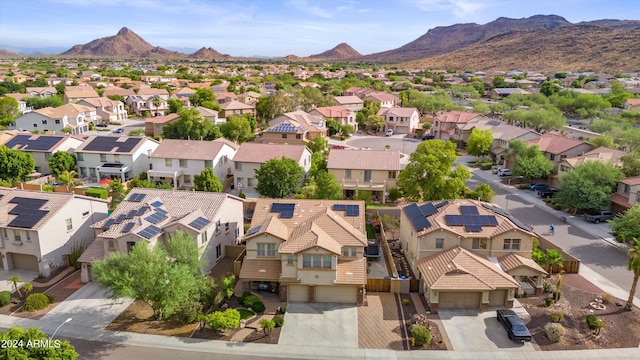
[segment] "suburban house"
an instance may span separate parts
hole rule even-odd
[[[154,246],[159,242],[165,245],[172,234],[179,230],[191,236],[198,245],[200,256],[206,262],[204,270],[208,270],[215,266],[226,255],[226,246],[235,244],[237,239],[243,235],[243,199],[224,193],[218,193],[134,188],[107,219],[95,222],[91,227],[96,231],[92,236],[93,240],[77,261],[82,264],[81,278],[83,282],[89,282],[91,278],[91,263],[117,252],[128,253],[139,241],[148,246]]]
[[[363,100],[364,99],[371,94],[377,92],[377,91],[370,88],[358,87],[352,87],[348,88],[343,92],[345,96],[355,96]]]
[[[297,162],[304,170],[305,175],[309,171],[311,164],[311,151],[304,145],[277,144],[267,143],[246,143],[241,144],[233,158],[234,166],[234,186],[237,187],[237,191],[242,191],[249,197],[257,197],[258,193],[254,190],[257,185],[255,170],[260,168],[261,165],[271,159],[279,159],[284,156]]]
[[[141,88],[136,95],[127,96],[125,100],[126,104],[130,107],[129,112],[137,115],[138,116],[143,116],[146,112],[152,116],[164,116],[169,109],[167,101],[169,99],[169,95],[166,89],[148,88]],[[159,99],[157,106],[153,103]]]
[[[345,149],[331,149],[329,155],[327,162],[327,169],[329,173],[333,174],[341,185],[343,190],[343,194],[345,198],[352,198],[357,195],[359,190],[364,190],[372,192],[372,201],[379,203],[385,203],[387,195],[390,189],[396,186],[397,182],[397,176],[401,169],[400,160],[400,153],[397,151],[375,150]]]
[[[10,149],[19,151],[30,154],[35,161],[35,172],[46,175],[51,173],[48,161],[49,157],[55,152],[60,151],[71,153],[84,142],[77,137],[68,135],[59,135],[31,134],[18,133],[6,141],[3,145]]]
[[[13,125],[8,128],[25,131],[51,132],[61,134],[63,128],[71,129],[71,134],[82,134],[88,131],[90,118],[85,115],[95,114],[95,108],[91,108],[84,106],[73,104],[66,104],[55,108],[46,107],[29,112],[15,119]]]
[[[332,106],[328,107],[318,107],[308,112],[311,115],[315,115],[322,116],[325,120],[330,118],[336,121],[341,125],[351,125],[356,131],[358,127],[356,120],[356,112],[352,110],[349,110],[341,106]]]
[[[439,202],[413,203],[402,206],[400,225],[400,241],[411,270],[420,281],[420,288],[433,311],[452,308],[470,308],[485,311],[492,306],[511,307],[517,290],[541,293],[546,272],[531,259],[533,239],[536,235],[530,232],[528,227],[492,204],[471,200],[447,200]]]
[[[636,98],[631,98],[627,99],[624,106],[625,110],[627,110],[640,111],[640,99]]]
[[[99,199],[67,193],[15,190],[0,188],[0,206],[3,210],[3,215],[0,224],[0,248],[2,267],[5,271],[14,270],[24,270],[39,273],[43,276],[50,276],[52,271],[58,268],[69,264],[68,256],[72,251],[72,247],[89,243],[95,237],[90,225],[107,217],[108,207],[107,201]]]
[[[409,134],[419,128],[420,116],[418,111],[416,108],[396,107],[384,107],[379,110],[378,115],[385,117],[385,130],[393,129],[395,133],[402,134]]]
[[[327,302],[362,304],[364,299],[364,289],[366,282],[366,260],[364,256],[364,249],[367,244],[365,226],[364,201],[354,201],[258,199],[249,229],[241,241],[246,244],[246,252],[240,272],[239,279],[243,290],[264,290],[278,293],[282,301],[314,302],[318,303]]]
[[[89,98],[78,101],[77,105],[82,105],[96,109],[96,115],[100,117],[103,123],[124,124],[124,120],[128,118],[127,110],[125,108],[124,103],[104,97],[98,98]]]
[[[353,95],[346,96],[334,96],[334,102],[338,105],[348,110],[356,112],[360,110],[364,107],[364,100],[363,100],[357,96]]]
[[[150,156],[153,151],[157,148],[159,144],[156,140],[146,137],[110,136],[89,136],[75,151],[77,161],[78,173],[80,178],[88,178],[97,182],[105,178],[109,179],[120,178],[122,182],[127,181],[143,172],[148,171],[151,163]]]
[[[163,116],[159,116],[147,118],[145,120],[145,136],[163,136],[163,127],[168,124],[174,121],[179,119],[179,114],[174,113]]]
[[[454,138],[453,134],[455,133],[457,127],[470,121],[477,118],[486,118],[484,115],[476,113],[465,112],[456,110],[438,115],[436,117],[431,128],[431,134],[437,139],[448,140]]]
[[[262,141],[268,143],[296,144],[301,145],[316,138],[316,136],[321,136],[326,137],[328,130],[325,124],[325,118],[321,115],[316,115],[300,111],[289,112],[269,121],[269,128],[263,132]]]
[[[124,99],[129,96],[134,96],[135,92],[131,89],[125,89],[118,86],[111,86],[104,89],[103,88],[103,92],[102,96],[104,97],[115,96],[121,96],[123,100]]]
[[[491,90],[487,93],[487,97],[491,98],[496,97],[503,98],[513,94],[531,95],[532,93],[528,91],[518,88],[496,88]]]
[[[83,99],[92,98],[97,98],[101,96],[95,91],[93,87],[85,85],[81,85],[79,86],[66,86],[63,98],[65,104],[73,103],[77,103],[79,101]]]
[[[206,168],[211,168],[223,184],[226,179],[232,177],[233,166],[231,160],[234,156],[239,145],[222,138],[211,141],[168,139],[163,139],[151,155],[151,168],[147,173],[149,180],[156,182],[163,182],[172,184],[174,188],[194,188],[194,176],[199,174]]]
[[[219,112],[215,110],[206,108],[201,106],[197,106],[195,109],[199,112],[200,116],[208,120],[213,124],[217,124],[222,123],[222,122],[218,116]]]
[[[560,162],[569,157],[574,157],[585,154],[587,152],[593,149],[593,146],[586,142],[578,139],[569,138],[564,136],[547,132],[540,136],[539,138],[530,140],[528,144],[537,144],[545,157],[554,162],[554,168],[558,168]]]
[[[196,92],[197,91],[188,87],[184,87],[175,91],[171,94],[170,98],[173,99],[179,100],[184,108],[190,108],[191,106],[190,99]]]
[[[384,92],[376,92],[369,94],[362,100],[368,101],[372,103],[379,103],[381,108],[390,108],[398,106],[400,104],[400,100],[397,96],[390,93]]]
[[[611,195],[611,210],[617,212],[623,212],[634,206],[640,206],[640,183],[640,176],[633,177],[628,177],[619,181],[616,193]]]
[[[57,95],[57,89],[54,87],[27,87],[25,92],[31,96],[46,97],[50,97],[56,95]]]
[[[326,126],[326,122],[324,116],[320,115],[313,115],[301,110],[285,113],[273,119],[268,122],[269,126],[273,127],[290,120],[294,121],[308,129],[308,130],[318,134],[326,137],[328,130]],[[318,130],[316,131],[309,128],[314,126]],[[312,139],[316,136],[312,136],[311,139]]]
[[[255,105],[249,105],[235,100],[231,100],[231,101],[221,104],[221,110],[219,114],[221,118],[228,118],[232,116],[241,116],[246,114],[254,116],[256,115],[256,110]]]
[[[598,161],[607,163],[608,162],[617,167],[622,167],[623,163],[621,158],[625,155],[625,152],[618,150],[609,148],[602,146],[578,156],[565,158],[560,161],[558,174],[570,171],[577,166],[582,164],[587,161]]]
[[[248,105],[255,106],[262,94],[258,93],[254,91],[247,91],[246,93],[240,94],[238,100]]]

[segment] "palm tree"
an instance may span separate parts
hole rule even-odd
[[[640,277],[640,240],[636,239],[633,239],[634,245],[629,248],[628,253],[628,269],[633,272],[634,276],[628,300],[624,310],[631,311],[633,307],[633,300],[635,296],[638,280]]]
[[[72,171],[65,170],[58,176],[57,180],[62,183],[66,186],[68,191],[71,192],[71,188],[74,184],[75,178],[78,174],[77,172],[72,170]]]
[[[32,291],[33,289],[33,285],[31,283],[27,282],[26,281],[23,285],[24,295],[26,297],[28,293]]]
[[[21,298],[22,295],[18,286],[18,283],[22,282],[20,275],[12,275],[12,276],[8,278],[7,282],[12,283],[15,290]]]
[[[157,107],[156,108],[156,111],[155,116],[159,116],[158,110],[161,104],[162,104],[162,100],[157,96],[156,95],[152,101],[153,106]]]
[[[549,267],[549,274],[552,275],[553,273],[553,269],[555,266],[562,267],[563,265],[564,259],[563,257],[558,250],[553,249],[549,249],[548,251],[547,249],[547,262],[546,262]]]

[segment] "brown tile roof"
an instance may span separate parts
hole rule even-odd
[[[430,289],[442,291],[451,290],[461,290],[472,291],[493,290],[499,288],[517,288],[518,284],[511,276],[507,274],[486,258],[479,256],[470,251],[458,246],[427,257],[421,260],[418,264],[418,268],[423,278]]]
[[[465,123],[476,117],[483,115],[475,113],[466,112],[455,110],[457,111],[453,111],[438,115],[435,119],[443,123]]]
[[[531,270],[547,275],[547,272],[534,261],[532,259],[526,258],[516,254],[511,254],[502,256],[497,259],[500,265],[505,272],[508,272],[517,268],[521,267],[525,267]]]
[[[327,169],[351,169],[374,170],[379,170],[398,171],[401,169],[400,162],[400,153],[397,151],[375,150],[343,149],[331,149],[329,155],[327,165]]]
[[[323,116],[317,115],[313,115],[308,113],[304,111],[299,110],[297,111],[289,112],[282,115],[282,117],[285,117],[291,120],[297,121],[298,123],[311,125],[320,123],[324,122]]]
[[[592,161],[611,162],[615,166],[621,166],[622,162],[621,158],[625,155],[625,152],[618,150],[605,147],[600,147],[593,150],[587,152],[582,155],[576,157],[566,158],[565,157],[564,161],[573,167],[575,167],[587,161]]]
[[[529,141],[532,144],[537,144],[542,152],[547,152],[553,154],[560,154],[565,152],[571,149],[576,147],[587,143],[581,140],[571,138],[559,135],[554,134],[547,132],[540,137]]]
[[[392,107],[390,108],[381,108],[378,113],[378,115],[387,116],[393,115],[399,117],[405,117],[409,118],[413,116],[414,112],[419,114],[418,110],[416,108],[400,107]]]
[[[120,101],[112,100],[106,97],[100,97],[98,98],[91,98],[83,99],[82,101],[90,104],[94,106],[95,107],[108,107],[117,106],[121,103]]]
[[[154,96],[169,95],[168,91],[166,89],[162,88],[141,87],[136,95],[145,97],[146,96]]]
[[[96,260],[100,260],[104,258],[105,254],[104,243],[102,239],[95,239],[86,249],[77,260],[78,262],[83,263],[90,263]]]
[[[23,215],[9,214],[19,204],[10,203],[11,200],[17,197],[45,200],[47,201],[38,209],[46,212],[42,218],[31,227],[31,230],[37,231],[52,218],[57,214],[57,211],[63,207],[75,197],[72,193],[59,193],[19,190],[0,188],[0,220],[0,224],[10,229],[14,229],[8,225],[16,218]],[[25,229],[16,227],[15,229]]]
[[[623,194],[615,193],[610,196],[610,198],[611,202],[615,203],[624,207],[628,209],[632,207],[633,206],[629,203],[629,199],[628,196],[624,196]]]
[[[106,97],[114,95],[126,97],[127,96],[134,96],[135,92],[131,89],[125,89],[120,87],[114,86],[110,87],[108,87],[104,89],[103,94],[104,97]]]
[[[334,96],[334,99],[337,103],[342,104],[363,104],[364,102],[365,101],[356,96],[352,95],[348,96]]]
[[[621,180],[621,183],[632,186],[640,185],[640,176],[636,176],[634,177],[628,177]]]
[[[240,110],[255,109],[255,106],[245,104],[236,100],[232,100],[232,101],[221,104],[221,108],[224,110]]]
[[[87,98],[100,97],[98,93],[94,89],[93,87],[89,86],[67,86],[65,89],[65,95],[69,98]]]
[[[242,266],[240,271],[239,278],[245,280],[249,279],[254,280],[265,280],[278,281],[280,277],[282,264],[280,260],[249,259],[245,258],[242,263]]]
[[[155,149],[151,155],[151,158],[165,158],[178,159],[201,160],[214,160],[225,144],[221,142],[211,141],[189,140],[165,139],[160,142],[159,146]]]
[[[338,261],[336,273],[336,277],[335,284],[354,284],[361,285],[366,283],[366,268],[367,264],[365,258],[360,258],[362,259],[347,261]]]
[[[145,119],[145,123],[162,124],[166,124],[179,118],[179,114],[174,113],[163,116],[160,116],[152,117]]]
[[[233,161],[236,162],[259,163],[264,163],[268,160],[284,156],[297,162],[299,162],[306,150],[306,146],[302,145],[278,144],[252,143],[242,143],[234,156]]]
[[[352,115],[353,112],[344,108],[341,106],[332,106],[328,107],[318,107],[310,112],[317,112],[326,118],[347,118]]]
[[[9,94],[5,94],[4,96],[12,98],[16,100],[17,101],[21,101],[22,99],[31,97],[31,95],[30,94],[22,93],[7,93]]]
[[[392,94],[384,92],[377,92],[369,94],[368,94],[366,98],[369,99],[369,98],[382,102],[394,101],[398,101],[399,99],[398,97]]]

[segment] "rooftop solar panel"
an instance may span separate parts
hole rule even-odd
[[[138,232],[138,236],[139,235],[147,239],[151,239],[159,234],[162,230],[154,225],[151,225]]]
[[[126,214],[121,214],[117,216],[114,221],[114,224],[119,224],[123,222],[126,218]]]
[[[9,203],[20,204],[21,206],[26,208],[37,209],[41,207],[45,204],[46,204],[48,200],[30,198],[22,197],[13,197],[9,202]]]
[[[445,215],[445,221],[448,226],[459,226],[464,224],[460,215]]]
[[[332,206],[332,210],[337,211],[342,211],[346,210],[346,206],[348,205],[342,204],[335,204]]]
[[[345,216],[359,216],[359,206],[357,205],[347,205]]]
[[[157,224],[167,219],[168,217],[164,214],[155,212],[145,218],[145,220],[150,222],[154,224]]]
[[[124,225],[124,226],[121,230],[122,233],[126,233],[131,231],[135,225],[135,223],[133,222],[129,222]]]
[[[156,201],[155,201],[152,203],[151,204],[152,206],[157,207],[162,206],[163,204],[163,202],[158,200]]]
[[[106,230],[109,229],[114,222],[114,220],[113,218],[109,218],[102,226],[102,229]]]
[[[439,208],[448,204],[450,202],[447,200],[445,200],[435,205],[436,208]]]
[[[419,209],[424,216],[429,216],[434,214],[437,212],[437,208],[432,204],[434,203],[427,203],[419,207]]]
[[[142,215],[147,211],[150,209],[147,205],[143,206],[137,210],[137,216],[141,216]]]
[[[113,151],[117,153],[129,153],[144,139],[137,137],[132,137],[128,138],[124,141],[118,141],[121,137],[111,136],[97,136],[82,149],[85,151],[90,151],[109,152]]]
[[[127,219],[131,219],[135,217],[137,214],[138,210],[134,209],[128,212],[130,213],[127,214],[125,218]]]
[[[476,207],[477,206],[460,206],[460,210],[461,214],[466,215],[479,215],[478,211]]]
[[[16,135],[9,141],[4,145],[8,147],[7,148],[25,151],[44,151],[51,150],[52,147],[56,145],[59,141],[63,139],[63,136],[58,136],[42,135],[35,137],[32,140],[32,135]]]
[[[293,218],[294,211],[282,211],[280,214],[280,218]]]
[[[418,217],[423,216],[422,213],[416,204],[411,204],[403,208],[403,210],[409,219],[412,219]]]
[[[41,219],[36,217],[32,217],[18,216],[7,225],[9,227],[27,228],[28,229],[34,227],[40,220]]]
[[[211,221],[203,217],[198,217],[190,223],[188,224],[192,227],[198,230],[201,230],[211,223]]]
[[[128,201],[135,202],[141,202],[146,196],[146,194],[138,193],[137,193],[129,196]]]
[[[254,234],[260,231],[261,227],[260,225],[249,229],[245,235],[245,236],[249,236]]]
[[[431,226],[431,224],[427,218],[423,217],[418,217],[411,219],[412,224],[415,230],[419,232],[420,231]]]
[[[468,232],[480,232],[482,231],[482,227],[479,225],[468,224],[464,226]]]

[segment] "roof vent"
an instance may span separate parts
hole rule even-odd
[[[257,270],[261,273],[265,273],[268,271],[264,269],[262,269]]]

